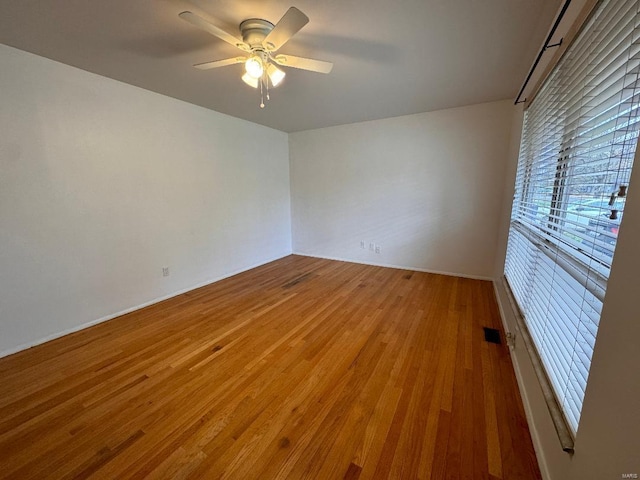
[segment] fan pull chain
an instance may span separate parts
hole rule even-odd
[[[264,100],[263,87],[263,83],[262,78],[260,82],[260,87],[261,99],[260,108],[264,108],[265,107]]]

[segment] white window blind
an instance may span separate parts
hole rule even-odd
[[[509,237],[505,274],[562,411],[573,434],[577,431],[603,301],[619,228],[623,219],[626,194],[638,138],[639,122],[640,16],[638,0],[604,0],[599,4],[589,20],[548,78],[525,114]]]

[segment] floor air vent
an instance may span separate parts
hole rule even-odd
[[[485,340],[486,341],[490,343],[501,344],[501,340],[499,331],[496,329],[485,327],[483,327],[484,332]]]

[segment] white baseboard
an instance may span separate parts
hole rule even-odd
[[[498,307],[499,312],[501,319],[503,329],[505,333],[510,331],[510,328],[506,321],[505,311],[504,311],[502,303],[500,300],[500,295],[496,283],[495,279],[492,281],[494,289],[494,293]]]
[[[494,281],[492,277],[488,277],[458,273],[447,272],[421,268],[410,266],[405,266],[390,264],[369,262],[365,262],[358,260],[336,257],[325,256],[294,251],[293,254],[295,255],[339,261],[359,264],[389,268],[413,271],[451,276],[465,278],[490,281]]]
[[[545,459],[541,441],[534,423],[533,413],[519,365],[519,363],[515,355],[509,350],[511,360],[523,405],[536,456],[541,473],[544,480],[549,480],[551,479]],[[507,323],[504,307],[501,300],[501,296],[498,290],[497,282],[501,280],[493,280],[494,292],[504,331],[507,332],[511,331]],[[511,305],[507,305],[507,308],[512,309]]]
[[[253,265],[236,270],[218,277],[213,278],[178,291],[169,294],[117,312],[70,328],[18,346],[4,351],[0,352],[0,358],[5,357],[67,335],[132,312],[163,301],[202,287],[236,275],[255,268],[285,257],[291,255],[291,252],[284,255],[275,257]]]

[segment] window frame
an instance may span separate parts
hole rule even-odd
[[[593,223],[590,217],[585,228],[581,227],[580,221],[567,218],[576,199],[581,200],[579,189],[587,185],[574,180],[580,175],[574,173],[575,168],[586,167],[587,173],[581,174],[597,176],[587,169],[603,166],[603,180],[595,186],[599,196],[610,183],[611,165],[615,146],[623,145],[618,168],[626,161],[624,151],[630,137],[635,150],[638,145],[636,112],[632,115],[636,102],[637,90],[634,86],[628,122],[619,130],[617,120],[625,118],[625,85],[623,81],[620,91],[620,102],[614,102],[609,117],[605,116],[609,110],[608,103],[589,105],[586,117],[582,112],[581,102],[577,111],[557,109],[561,122],[553,123],[548,146],[539,142],[540,131],[532,127],[532,133],[527,134],[527,118],[525,118],[515,183],[516,189],[509,227],[509,243],[511,244],[512,231],[522,236],[519,240],[514,240],[513,250],[527,255],[515,262],[515,266],[529,266],[538,262],[537,251],[548,257],[543,263],[551,262],[567,274],[602,304],[615,248],[615,241],[610,248],[611,256],[607,252],[607,237],[616,238],[614,234],[599,232],[598,222],[602,222],[602,211],[606,211],[601,204]],[[547,359],[543,361],[543,357],[531,333],[529,323],[524,314],[527,309],[521,307],[510,285],[507,272],[510,253],[510,244],[507,251],[503,281],[518,320],[518,324],[542,387],[564,450],[571,451],[580,416],[582,397],[572,404],[578,410],[572,410],[576,419],[575,428],[568,418],[562,403],[573,401],[565,389],[564,397],[552,385],[563,379],[564,372],[555,381],[551,380],[543,362],[556,361]],[[580,386],[583,396],[588,378],[592,349],[588,352],[576,344],[587,337],[579,337],[582,328],[590,328],[589,319],[593,312],[583,314],[583,309],[578,309],[579,313],[569,331],[575,335],[573,347],[569,348],[567,344],[562,345],[562,354],[573,351],[565,379],[566,389],[573,388],[570,382],[579,380],[572,366],[586,366],[587,376],[582,375],[584,387]],[[533,291],[541,286],[552,288],[555,284],[555,266],[550,280],[542,277],[530,283],[526,277],[515,275],[516,283],[535,299],[544,289]],[[589,24],[593,15],[606,0],[592,4],[588,15],[583,15],[581,27],[576,29],[572,41],[580,37],[583,27]],[[536,217],[541,198],[540,191],[552,187],[546,194],[549,201],[545,219]],[[597,67],[607,72],[605,79],[616,78],[609,70],[611,64],[606,54]],[[638,15],[638,9],[629,8],[625,0],[615,3],[611,0],[611,10],[626,8]],[[580,291],[572,289],[573,281],[562,285],[562,293],[576,293],[579,297]],[[556,328],[557,315],[555,319],[542,317],[544,327]],[[598,142],[608,146],[602,161],[598,160]],[[595,98],[602,99],[598,84],[588,86],[596,93]],[[547,343],[543,335],[541,349],[546,350],[555,342]],[[532,324],[540,321],[540,312],[534,310]],[[586,353],[588,361],[587,365],[575,357]],[[550,177],[544,175],[547,168],[556,168]],[[577,90],[575,94],[569,90],[568,96],[582,95],[584,90]],[[579,248],[586,240],[591,242],[591,248]],[[596,332],[600,311],[596,309],[597,315],[595,325]],[[546,80],[539,83],[540,90],[544,90]],[[549,76],[554,75],[555,67],[547,71]],[[549,306],[554,300],[555,296],[549,295]],[[553,149],[557,150],[556,156],[548,155]],[[637,39],[632,41],[630,49],[637,44]],[[621,145],[618,133],[623,132]],[[583,151],[589,152],[587,156],[581,157]],[[568,51],[571,45],[566,45],[564,52]],[[578,161],[582,158],[587,159],[583,164]],[[576,103],[570,103],[571,108],[576,108]],[[577,218],[586,216],[577,212]],[[544,178],[540,183],[534,183],[540,178]],[[554,102],[556,98],[550,97],[549,101]],[[636,21],[633,32],[638,28]],[[599,251],[595,246],[602,244]],[[587,88],[585,84],[577,88]],[[553,183],[543,183],[551,179]],[[585,129],[581,132],[577,126]],[[545,199],[542,205],[548,205]],[[562,55],[557,60],[562,61]],[[608,126],[613,121],[613,127]]]

